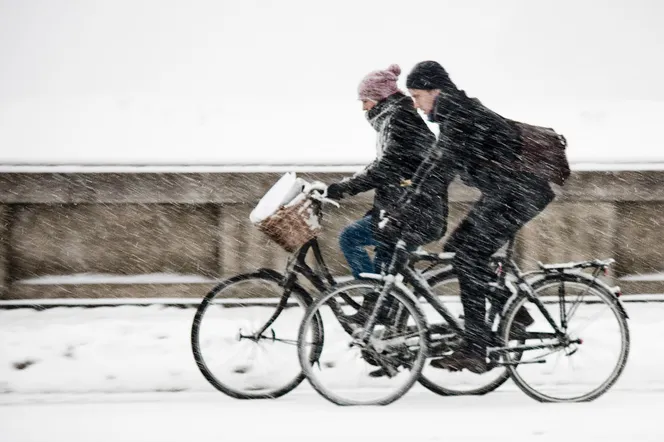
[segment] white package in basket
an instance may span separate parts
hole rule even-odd
[[[257,224],[266,219],[278,211],[280,207],[287,205],[294,200],[297,196],[301,194],[305,184],[304,180],[297,178],[295,172],[290,172],[283,175],[268,191],[261,199],[250,215],[250,219],[252,223]]]

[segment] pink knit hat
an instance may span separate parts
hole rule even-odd
[[[392,64],[385,70],[380,70],[374,71],[365,76],[358,86],[358,95],[360,100],[371,100],[378,102],[399,91],[396,83],[401,71],[400,67],[396,64]]]

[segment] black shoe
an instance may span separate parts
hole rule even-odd
[[[519,326],[523,328],[524,330],[535,322],[533,318],[528,311],[525,306],[520,308],[515,317],[514,323]]]
[[[390,369],[394,372],[392,373],[396,375],[398,367],[402,367],[406,369],[412,369],[413,361],[411,355],[406,354],[403,354],[391,360],[391,367]],[[381,367],[377,369],[369,372],[369,377],[376,378],[390,376],[386,368]],[[371,361],[366,361],[373,365],[379,365]]]
[[[533,318],[525,307],[522,307],[516,314],[515,318],[510,331],[510,339],[519,340],[525,340],[526,336],[526,329],[534,323],[534,319]]]
[[[471,351],[468,347],[464,347],[451,354],[432,360],[430,365],[435,368],[444,369],[452,371],[460,371],[466,369],[476,374],[481,374],[488,371],[488,365],[485,357],[477,351]]]
[[[387,375],[386,371],[382,368],[379,368],[369,373],[369,377],[376,378],[383,377]]]

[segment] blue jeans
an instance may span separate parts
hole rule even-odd
[[[374,265],[366,249],[367,246],[377,246],[380,244],[375,240],[372,228],[372,216],[365,216],[365,217],[345,227],[340,234],[339,241],[340,247],[351,269],[352,274],[357,279],[361,273],[374,273]]]

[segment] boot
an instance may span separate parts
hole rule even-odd
[[[524,330],[530,326],[535,322],[533,317],[530,314],[525,306],[522,306],[516,314],[515,319],[515,325],[518,325],[524,329]]]
[[[465,346],[450,354],[433,360],[432,360],[430,364],[433,368],[446,369],[452,371],[459,371],[466,369],[476,374],[481,374],[487,372],[488,368],[486,358],[486,351],[472,346]]]
[[[533,318],[528,311],[525,306],[520,308],[515,317],[510,333],[510,339],[520,340],[525,339],[526,329],[530,326],[535,322]]]

